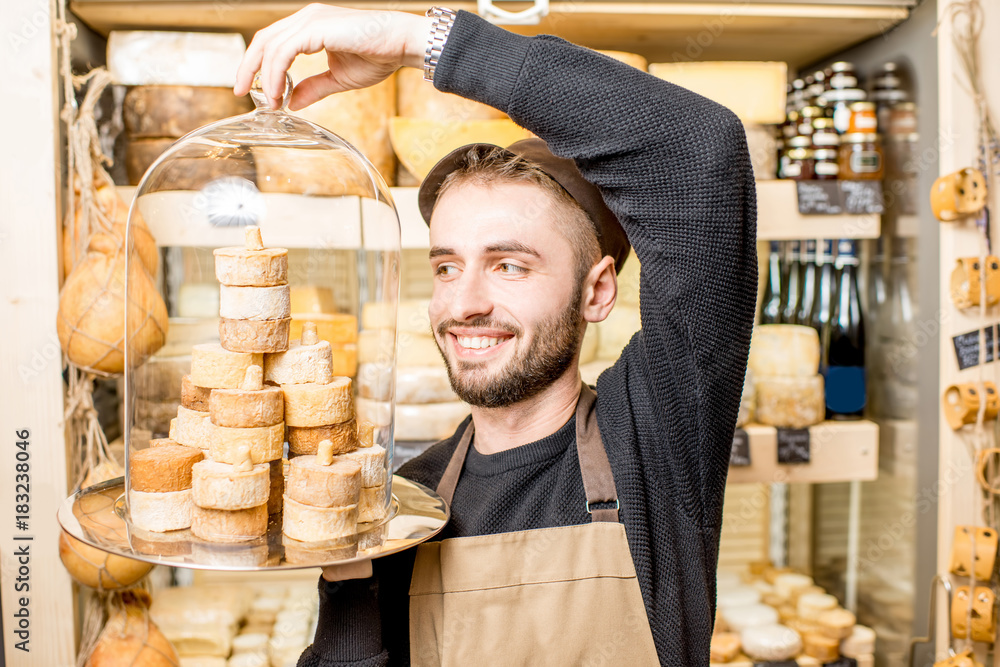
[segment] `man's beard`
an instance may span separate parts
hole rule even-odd
[[[453,390],[465,403],[482,408],[504,408],[533,397],[548,387],[570,367],[581,342],[579,297],[575,297],[561,313],[542,321],[536,329],[529,347],[520,351],[503,367],[491,373],[477,363],[458,360],[456,369],[442,348],[441,340],[448,340],[447,330],[452,327],[488,328],[505,330],[513,333],[512,343],[522,336],[523,332],[520,328],[489,317],[477,318],[469,322],[445,321],[438,325],[436,340],[444,358]]]

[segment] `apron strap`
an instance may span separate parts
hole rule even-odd
[[[619,502],[613,475],[598,427],[596,412],[596,394],[589,386],[581,382],[581,390],[576,410],[576,437],[580,466],[586,497],[586,509],[594,522],[619,522]],[[471,420],[465,429],[459,442],[437,487],[437,492],[450,507],[474,432],[474,424]],[[614,504],[611,508],[590,508],[597,504]]]

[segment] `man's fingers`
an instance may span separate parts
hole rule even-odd
[[[337,565],[323,568],[323,578],[327,581],[333,582],[354,579],[359,579],[370,578],[372,575],[372,563],[370,559],[364,561],[341,565]]]
[[[237,71],[236,83],[234,89],[234,93],[241,96],[249,92],[255,74],[260,70],[266,46],[276,35],[282,32],[287,23],[296,16],[292,15],[258,31],[247,48]]]
[[[288,109],[295,111],[304,108],[329,95],[346,90],[346,88],[335,80],[331,72],[327,71],[307,78],[299,82],[295,86]]]

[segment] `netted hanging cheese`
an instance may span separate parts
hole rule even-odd
[[[225,349],[236,352],[269,353],[285,351],[288,347],[290,318],[267,320],[249,320],[220,318],[219,325],[219,332],[221,344]]]
[[[313,542],[355,535],[357,531],[358,515],[357,505],[321,508],[302,504],[292,499],[286,494],[283,499],[283,533],[289,537],[306,542]]]
[[[361,467],[361,483],[363,488],[371,488],[384,485],[386,480],[386,451],[381,445],[373,445],[372,447],[360,448],[350,453],[339,455],[337,458],[357,462]]]
[[[284,398],[281,388],[263,385],[263,371],[260,366],[251,366],[247,371],[243,384],[240,389],[213,389],[210,398],[210,418],[214,426],[232,428],[252,428],[270,426],[283,422]]]
[[[435,403],[423,405],[405,405],[397,402],[395,413],[395,436],[398,440],[433,441],[444,439],[452,435],[457,428],[470,413],[469,405],[460,401],[446,403]]]
[[[191,528],[192,533],[199,538],[210,541],[231,542],[252,540],[265,534],[267,529],[268,514],[266,504],[252,508],[239,510],[220,510],[193,506]]]
[[[264,287],[230,286],[222,284],[220,288],[220,298],[219,315],[224,318],[231,319],[262,320],[273,320],[289,318],[291,314],[290,301],[290,294],[288,285],[283,285]]]
[[[279,459],[269,462],[269,495],[267,505],[268,514],[274,514],[280,512],[282,507],[282,497],[284,493],[284,459]]]
[[[278,384],[303,384],[308,383],[327,384],[333,381],[333,362],[331,346],[328,341],[319,339],[316,324],[312,322],[306,322],[303,326],[300,339],[291,342],[287,351],[265,355],[264,362],[264,380]]]
[[[386,488],[384,484],[380,486],[361,489],[360,499],[358,505],[358,521],[361,523],[367,523],[379,521],[385,518],[387,511],[386,504]]]
[[[756,418],[760,423],[778,427],[795,428],[803,428],[823,421],[825,414],[824,389],[823,377],[819,374],[809,377],[756,377]]]
[[[128,503],[129,514],[132,523],[143,529],[154,532],[163,532],[187,528],[191,525],[193,504],[191,488],[178,491],[151,493],[129,490]]]
[[[336,460],[325,464],[322,455],[308,455],[297,457],[290,462],[289,472],[285,492],[286,496],[302,504],[318,507],[357,505],[361,491],[361,467],[356,461]]]
[[[333,454],[339,454],[351,452],[359,446],[355,419],[340,423],[314,427],[287,427],[286,434],[289,445],[289,456],[296,456],[317,454],[320,441],[328,440],[333,444]]]
[[[190,380],[193,385],[203,388],[239,388],[245,377],[247,369],[252,365],[261,366],[263,362],[262,354],[232,351],[224,348],[217,342],[193,345]]]
[[[134,490],[142,492],[172,492],[192,488],[192,467],[204,458],[202,450],[177,444],[153,447],[133,452],[129,457],[130,486]]]
[[[182,378],[181,385],[181,405],[188,409],[203,412],[209,412],[209,399],[211,392],[211,388],[198,386],[193,381],[190,375],[186,375]]]
[[[815,329],[806,326],[777,324],[755,326],[751,344],[748,365],[756,380],[776,376],[802,377],[809,378],[819,373],[820,350],[818,335]]]
[[[245,243],[243,247],[227,247],[214,249],[216,277],[220,284],[231,286],[250,286],[263,287],[287,284],[288,260],[288,250],[281,248],[264,248],[259,228],[251,226],[245,229]]]
[[[178,416],[170,421],[169,437],[179,444],[200,449],[206,449],[210,447],[213,436],[213,427],[210,420],[209,413],[192,410],[178,406]]]
[[[248,428],[214,427],[209,450],[209,456],[212,460],[231,464],[240,463],[240,448],[245,446],[249,449],[251,460],[254,464],[270,462],[282,458],[284,439],[284,423],[278,423],[271,426]]]
[[[244,466],[221,463],[214,461],[202,461],[193,468],[193,502],[199,507],[223,510],[235,510],[248,509],[267,504],[269,497],[269,482],[270,472],[268,464],[252,464]]]
[[[338,377],[331,382],[324,384],[311,383],[282,385],[285,399],[285,422],[288,426],[313,427],[345,422],[354,418],[354,406],[350,378]]]

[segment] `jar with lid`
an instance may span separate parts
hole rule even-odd
[[[813,162],[814,156],[811,147],[811,141],[809,137],[799,136],[787,141],[785,150],[781,160],[781,178],[793,180],[810,180],[814,177]]]
[[[821,97],[828,108],[832,109],[832,116],[836,131],[841,134],[845,134],[849,132],[851,112],[850,106],[856,102],[865,101],[866,97],[865,90],[856,89],[829,90]]]
[[[787,112],[785,123],[781,127],[782,136],[787,139],[793,138],[798,135],[799,111],[791,110]]]
[[[824,117],[824,111],[821,107],[815,106],[805,106],[799,113],[798,135],[803,136],[811,136],[813,133],[813,120]]]
[[[833,119],[822,117],[813,120],[813,126],[812,145],[814,149],[830,148],[837,149],[840,144],[840,136],[835,130]]]
[[[884,154],[878,133],[851,133],[843,136],[839,155],[840,177],[845,180],[881,180],[884,174]]]
[[[813,168],[815,180],[834,180],[838,179],[840,170],[839,163],[839,156],[837,148],[822,148],[813,151],[814,161]]]
[[[917,132],[917,119],[916,104],[912,102],[904,102],[889,107],[888,114],[887,133],[892,136],[907,135],[913,134]]]
[[[798,111],[808,104],[805,95],[805,82],[801,79],[794,79],[791,85],[791,92],[789,96],[789,103],[792,110]]]
[[[815,104],[816,100],[826,91],[826,73],[822,70],[818,70],[805,80],[806,84],[806,94],[810,104]]]
[[[832,64],[830,67],[831,70],[830,85],[831,90],[845,90],[858,88],[858,79],[855,70],[854,64],[846,61],[841,61]]]
[[[877,132],[878,128],[876,110],[876,105],[872,102],[865,101],[852,103],[849,108],[850,112],[848,127],[848,133],[872,133]]]

